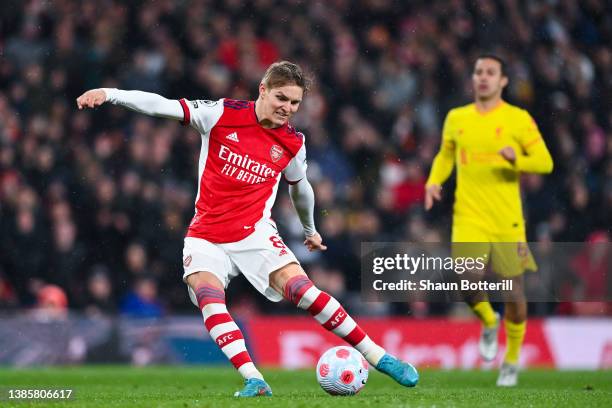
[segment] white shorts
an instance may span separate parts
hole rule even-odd
[[[184,238],[183,261],[184,270],[183,281],[191,274],[204,271],[213,273],[226,288],[233,277],[241,272],[254,287],[271,301],[278,302],[284,298],[269,285],[269,274],[291,263],[299,263],[293,253],[284,243],[277,230],[276,225],[272,220],[262,220],[255,225],[255,230],[252,234],[240,241],[229,243],[212,243],[201,238],[188,237]],[[193,291],[188,287],[190,299],[197,306],[198,304]]]

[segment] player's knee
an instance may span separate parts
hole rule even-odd
[[[487,292],[477,291],[463,291],[462,294],[464,301],[471,307],[473,307],[479,303],[488,301],[488,297],[486,293]]]
[[[286,298],[285,294],[289,283],[292,279],[299,276],[303,276],[307,278],[305,273],[301,266],[297,263],[292,262],[271,273],[269,276],[269,284],[273,289]]]
[[[193,304],[201,309],[208,304],[213,303],[225,303],[225,293],[223,287],[215,276],[214,280],[207,279],[206,272],[201,272],[188,276],[187,281],[190,290],[188,290],[190,298]]]
[[[527,317],[527,306],[525,302],[506,302],[505,307],[504,318],[509,321],[513,323],[518,324],[526,321]]]
[[[204,285],[208,285],[216,288],[222,290],[224,289],[224,286],[217,276],[210,272],[204,271],[192,273],[185,278],[185,282],[194,290],[199,287]]]
[[[504,317],[504,319],[510,322],[515,324],[519,324],[524,322],[527,320],[527,316],[525,312],[525,314],[516,313],[518,314],[510,314],[506,313]]]
[[[201,309],[207,305],[211,303],[220,303],[225,304],[225,292],[218,288],[209,284],[204,284],[197,287],[193,290],[197,302],[197,306]]]
[[[305,275],[298,275],[289,279],[285,284],[283,292],[283,296],[288,300],[294,304],[298,306],[304,295],[310,288],[314,286],[313,282]]]

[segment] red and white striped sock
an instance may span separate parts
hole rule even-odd
[[[252,378],[258,378],[263,380],[263,377],[254,364],[247,350],[242,332],[238,327],[228,312],[225,303],[225,295],[223,291],[210,285],[205,284],[196,288],[195,292],[198,303],[204,319],[204,323],[207,330],[212,338],[221,349],[221,350],[245,379]]]
[[[306,310],[326,329],[332,332],[343,339],[360,352],[369,363],[376,366],[385,353],[384,349],[372,341],[360,327],[348,314],[335,298],[315,287],[311,280],[306,275],[300,275],[292,278],[286,283],[284,293],[285,298],[295,304],[300,308]]]

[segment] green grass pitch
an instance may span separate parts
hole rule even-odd
[[[521,373],[519,387],[512,389],[499,389],[494,386],[497,372],[493,371],[454,371],[422,370],[420,384],[414,389],[402,388],[386,377],[371,370],[368,384],[359,395],[351,397],[331,397],[324,393],[316,382],[314,370],[291,371],[262,370],[273,391],[275,397],[238,400],[231,395],[242,386],[240,376],[231,369],[212,367],[164,367],[136,368],[116,366],[88,366],[84,367],[22,369],[0,368],[0,407],[28,407],[176,407],[180,408],[199,407],[290,407],[294,408],[335,407],[522,407],[612,407],[612,371],[583,372],[569,371],[532,370]],[[9,388],[70,388],[74,390],[74,399],[67,401],[12,401],[7,398]]]

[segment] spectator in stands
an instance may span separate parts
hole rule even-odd
[[[118,310],[117,306],[117,302],[114,295],[112,283],[108,271],[106,267],[102,265],[95,265],[92,269],[87,281],[87,292],[83,304],[85,312],[88,316],[111,315],[115,314]]]
[[[145,275],[137,277],[132,288],[122,300],[120,310],[122,314],[132,317],[145,318],[160,318],[163,314],[163,309],[160,301],[158,297],[158,290],[157,283],[153,277]]]
[[[64,290],[58,286],[49,284],[41,287],[37,293],[37,301],[31,312],[34,318],[39,321],[44,321],[63,320],[67,318],[68,314],[68,299]]]

